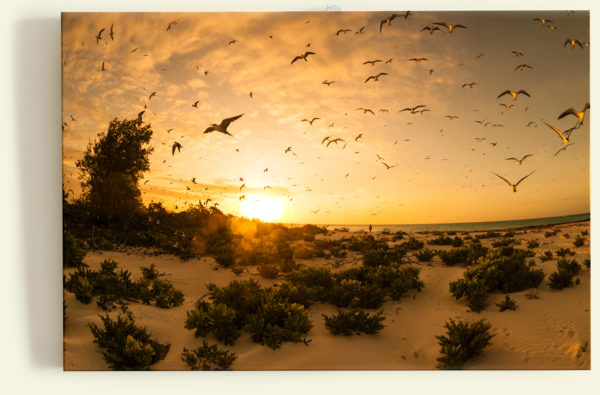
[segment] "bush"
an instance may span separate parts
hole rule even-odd
[[[549,277],[549,285],[552,289],[561,290],[567,287],[573,286],[573,278],[580,272],[581,268],[578,262],[574,259],[571,261],[563,258],[563,259],[558,260],[557,264],[558,268],[557,272],[552,273]]]
[[[491,231],[489,231],[484,234],[479,234],[475,236],[475,239],[479,240],[483,239],[487,239],[491,238],[500,237],[501,235],[500,233]]]
[[[490,331],[491,325],[483,319],[472,323],[465,321],[460,321],[456,322],[451,318],[444,324],[448,334],[436,337],[441,348],[440,352],[442,356],[437,358],[438,368],[445,369],[459,369],[468,360],[481,354],[485,348],[491,345],[491,340],[494,336]]]
[[[258,271],[261,276],[262,277],[266,279],[274,279],[278,277],[279,273],[279,268],[277,265],[273,264],[263,264],[258,266]]]
[[[193,371],[200,370],[206,371],[219,370],[228,370],[237,358],[237,354],[221,349],[216,345],[209,345],[207,341],[203,340],[202,346],[190,351],[184,348],[182,353],[181,358]]]
[[[298,259],[312,259],[316,256],[316,252],[314,248],[306,246],[298,246],[294,248],[294,256]]]
[[[496,241],[492,243],[492,246],[495,248],[505,247],[509,247],[516,243],[517,242],[516,239],[512,238],[503,238],[501,239]]]
[[[84,255],[85,257],[85,252],[81,246],[81,243],[74,238],[69,231],[63,230],[63,268],[78,267],[83,267],[87,266],[83,261]]]
[[[450,283],[450,291],[457,300],[466,296],[472,311],[480,311],[485,305],[485,298],[487,294],[496,291],[510,293],[537,287],[543,281],[544,275],[543,270],[531,268],[526,262],[524,250],[509,247],[492,251],[479,261],[477,265],[467,268],[463,274],[463,278]]]
[[[527,248],[530,249],[534,249],[539,247],[540,245],[540,243],[536,240],[529,240],[527,244]]]
[[[518,306],[517,305],[515,301],[508,296],[510,295],[505,295],[505,299],[501,302],[495,305],[499,307],[499,311],[502,312],[506,310],[512,310],[512,311],[516,310]]]
[[[554,257],[552,251],[545,251],[544,254],[539,257],[542,263],[543,262],[548,261],[553,259]]]
[[[170,348],[169,344],[161,344],[158,340],[152,339],[145,329],[136,326],[131,313],[125,315],[120,314],[114,322],[108,315],[100,316],[104,327],[102,328],[93,323],[89,323],[88,326],[95,338],[94,342],[98,344],[102,351],[105,360],[111,369],[116,370],[148,370],[151,365],[165,358]]]
[[[285,275],[285,278],[279,286],[279,291],[282,296],[292,303],[298,303],[303,305],[307,308],[311,305],[317,302],[327,302],[329,298],[329,293],[335,283],[330,270],[327,268],[308,267],[303,269],[293,271]]]
[[[199,301],[193,310],[187,312],[187,316],[184,327],[189,330],[195,330],[195,336],[198,337],[200,336],[205,337],[212,333],[217,340],[227,345],[232,345],[241,334],[235,323],[236,311],[223,304],[210,304],[204,301]]]
[[[584,266],[585,265],[589,270],[591,266],[591,260],[590,258],[586,258],[583,262]]]
[[[333,315],[329,317],[323,314],[326,328],[334,335],[349,336],[356,333],[375,334],[385,327],[382,323],[385,319],[381,311],[375,314],[371,315],[363,311],[355,310],[345,312],[338,310],[337,315]]]
[[[383,265],[386,266],[392,265],[397,263],[401,263],[402,258],[405,254],[405,251],[401,249],[393,249],[395,250],[387,249],[377,249],[373,250],[363,250],[363,265],[366,266],[374,267]]]
[[[562,258],[566,257],[567,256],[573,256],[576,254],[568,248],[561,248],[556,251],[556,255]]]
[[[488,253],[489,249],[478,243],[469,243],[468,245],[447,251],[439,251],[438,254],[445,265],[452,266],[456,264],[464,264],[468,266],[476,264],[479,258],[484,256]]]
[[[435,255],[435,253],[431,250],[426,248],[416,253],[415,256],[419,262],[429,262]]]
[[[559,233],[559,229],[555,229],[551,231],[546,231],[544,235],[547,238],[554,236]]]
[[[424,246],[424,242],[420,241],[415,238],[411,236],[408,240],[400,245],[403,248],[409,250],[419,250],[423,248]]]
[[[580,247],[585,245],[586,239],[584,236],[580,235],[576,235],[575,239],[573,243],[575,247]]]
[[[429,240],[427,243],[431,245],[451,245],[453,240],[452,239],[452,238],[440,235],[437,238]]]

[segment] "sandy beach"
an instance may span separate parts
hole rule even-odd
[[[590,228],[590,223],[583,222],[517,230],[514,238],[521,241],[521,248],[525,248],[527,241],[537,239],[541,245],[535,249],[537,266],[547,275],[536,291],[528,290],[509,294],[519,307],[516,311],[499,312],[495,304],[503,300],[504,294],[493,293],[488,300],[490,305],[480,313],[470,312],[464,300],[455,300],[449,291],[449,283],[461,277],[465,267],[461,265],[445,266],[437,255],[429,262],[419,262],[412,251],[403,259],[421,268],[420,278],[426,286],[419,292],[413,290],[399,301],[386,301],[383,307],[385,328],[375,335],[333,336],[325,327],[322,314],[330,315],[338,310],[332,305],[319,303],[309,308],[309,315],[314,325],[308,336],[312,341],[307,345],[300,343],[286,343],[277,351],[253,342],[245,332],[232,346],[221,346],[238,355],[232,370],[330,370],[356,369],[360,370],[435,369],[441,351],[435,336],[444,334],[444,324],[448,318],[468,320],[488,319],[492,326],[492,345],[481,355],[465,363],[463,369],[590,369],[590,270],[583,265],[578,284],[560,291],[548,287],[548,276],[557,269],[556,259],[542,262],[537,258],[545,251],[555,251],[561,248],[571,248],[579,264],[590,257],[589,241],[582,247],[573,247],[573,236]],[[182,306],[166,309],[134,303],[127,305],[138,325],[146,327],[151,334],[162,342],[171,344],[171,349],[165,359],[152,366],[151,370],[189,370],[181,358],[183,348],[194,348],[202,344],[202,338],[195,338],[193,332],[184,328],[186,313],[200,297],[206,294],[206,284],[211,282],[223,287],[233,280],[253,278],[263,286],[271,286],[281,281],[263,279],[253,266],[238,275],[218,265],[211,256],[183,261],[172,255],[154,255],[143,249],[130,248],[119,251],[89,251],[83,260],[91,269],[98,270],[102,261],[109,258],[118,262],[119,267],[130,271],[134,279],[141,276],[140,267],[153,265],[186,296]],[[73,294],[65,291],[67,321],[64,330],[64,370],[109,370],[87,325],[91,322],[100,323],[99,315],[106,313],[95,302],[85,305],[76,300]],[[334,271],[361,264],[360,253],[350,252],[345,258],[295,260],[306,266],[328,266]],[[337,239],[352,236],[349,232],[338,231],[317,237]],[[417,233],[410,235],[424,242],[438,236],[431,233]],[[559,229],[558,233],[550,238],[543,234],[550,229]],[[483,246],[490,246],[494,239],[482,239]],[[448,249],[452,246],[425,246],[431,249]],[[115,317],[119,312],[118,308],[108,314]],[[210,335],[209,343],[218,343]],[[65,269],[66,276],[75,269]],[[481,232],[469,232],[474,237]],[[387,237],[377,233],[376,238]]]

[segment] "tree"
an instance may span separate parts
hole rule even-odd
[[[109,224],[121,221],[128,218],[142,207],[141,196],[138,183],[145,171],[149,170],[149,156],[153,149],[149,144],[153,132],[150,125],[143,125],[137,120],[120,120],[116,118],[110,122],[107,132],[98,134],[98,140],[89,143],[86,151],[82,159],[77,161],[76,165],[82,172],[83,200],[96,220]]]

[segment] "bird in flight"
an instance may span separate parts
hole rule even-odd
[[[363,133],[360,133],[359,135],[355,137],[355,142],[359,141],[357,140],[363,137]]]
[[[288,152],[292,151],[292,147],[290,146],[288,146],[285,151],[284,153],[288,153]]]
[[[310,51],[306,51],[304,54],[296,56],[291,62],[290,64],[292,64],[296,61],[300,59],[306,60],[304,61],[307,62],[307,57],[310,55],[317,54],[315,53]]]
[[[521,182],[534,173],[536,172],[534,171],[521,178],[517,183],[513,184],[505,178],[496,173],[492,172],[495,175],[500,178],[504,181],[510,186],[511,186],[513,192],[517,192],[517,187]]]
[[[196,103],[195,101],[193,105],[192,103],[192,107],[198,108],[198,105],[199,101],[196,101]]]
[[[365,27],[366,26],[362,26],[359,30],[355,32],[355,35],[362,34],[363,34]]]
[[[176,149],[179,153],[181,151],[182,145],[178,142],[174,142],[172,146],[172,155],[174,155]]]
[[[252,98],[253,98],[254,95],[252,91],[249,92],[249,97]]]
[[[579,40],[575,39],[573,39],[567,38],[565,42],[564,43],[563,47],[564,47],[568,44],[569,44],[573,47],[571,48],[574,49],[576,44],[580,46],[583,50],[583,45]]]
[[[137,114],[137,121],[138,125],[142,123],[143,123],[142,118],[142,117],[145,112],[145,110],[142,111]]]
[[[191,180],[192,183],[195,184],[196,184],[196,179],[194,176]]]
[[[368,112],[369,112],[374,115],[375,115],[375,114],[372,110],[368,108],[363,108],[361,107],[356,109],[357,110],[363,111],[364,115],[365,114]]]
[[[374,60],[369,60],[364,62],[363,65],[370,64],[373,66],[378,62],[382,62],[382,60],[378,59]]]
[[[473,121],[476,123],[481,124],[479,125],[483,126],[485,122],[485,119],[484,119],[480,121],[475,120],[477,121]]]
[[[506,158],[505,160],[512,160],[516,161],[519,165],[522,165],[522,162],[527,158],[533,156],[532,154],[526,154],[528,155],[524,155],[521,159],[519,159],[515,157]]]
[[[268,172],[268,170],[270,169],[266,168],[262,171],[264,172]]]
[[[566,133],[561,132],[560,130],[555,127],[551,125],[546,122],[544,122],[544,124],[556,132],[562,140],[563,144],[568,145],[566,144],[569,144],[570,131],[567,136],[567,131],[564,132]],[[571,128],[570,130],[571,132],[573,128]]]
[[[386,163],[382,161],[382,163],[386,168],[386,170],[388,170],[392,168],[398,166],[396,165],[391,165],[391,166]]]
[[[180,22],[182,18],[180,18],[174,21],[169,22],[166,30],[169,31],[173,25],[175,25]]]
[[[310,120],[306,119],[304,119],[300,122],[307,122],[312,126],[314,121],[319,120],[322,118],[315,117]]]
[[[504,106],[507,112],[508,111],[509,111],[512,106],[513,108],[514,104],[509,104],[511,105],[503,104],[503,103],[498,105],[503,106]]]
[[[114,40],[114,36],[113,25],[115,24],[111,24],[110,28],[110,32],[109,34],[111,38],[111,40],[115,41]]]
[[[578,118],[578,122],[576,123],[575,128],[577,128],[583,125],[584,118],[585,114],[585,111],[590,108],[590,104],[586,103],[584,106],[583,110],[580,112],[574,109],[575,108],[570,108],[566,110],[558,116],[558,120],[568,115],[573,115],[577,117]]]
[[[338,36],[341,34],[339,33],[344,33],[344,34],[351,31],[350,29],[340,29],[333,35]]]
[[[154,91],[149,95],[149,99],[147,100],[149,100],[156,95],[156,93],[158,92]]]
[[[427,61],[428,59],[424,57],[419,57],[421,58],[411,58],[407,60],[412,61],[413,61],[417,63],[420,63],[422,61]]]
[[[245,114],[240,114],[240,115],[229,118],[223,119],[219,125],[215,124],[211,124],[204,132],[204,134],[209,133],[213,131],[216,131],[232,136],[227,130],[227,127],[234,121],[242,117]]]
[[[517,100],[518,93],[519,94],[523,94],[529,97],[531,97],[529,93],[528,93],[524,90],[520,90],[516,92],[510,90],[506,90],[498,95],[497,98],[499,98],[503,96],[503,95],[510,94],[513,98],[513,100]]]
[[[429,31],[431,35],[435,30],[440,31],[440,28],[436,26],[426,26],[421,29],[421,32],[425,31]]]
[[[326,146],[329,147],[330,144],[335,143],[337,146],[338,142],[342,142],[346,141],[340,138],[334,138],[336,139],[329,140]]]
[[[234,44],[238,41],[234,39],[230,41],[226,44],[230,45]]]
[[[244,194],[242,195],[240,195],[239,198],[240,201],[246,199],[246,195]]]
[[[464,83],[462,86],[462,88],[464,88],[468,86],[469,88],[473,88],[474,85],[478,85],[477,84],[476,82],[472,82],[468,83]]]
[[[410,111],[411,114],[415,114],[415,113],[419,108],[426,107],[425,105],[420,105],[410,108],[405,108],[399,111],[400,112],[406,111]]]
[[[476,59],[479,59],[485,55],[485,53],[482,53],[478,55],[477,54]]]
[[[458,118],[458,116],[452,115],[446,115],[445,117],[449,118],[451,120]]]
[[[379,112],[381,112],[384,113],[382,112],[389,113],[389,110],[387,109],[380,109]]]
[[[106,28],[102,28],[95,37],[97,41],[97,46],[99,42],[99,40],[103,39],[102,38],[102,34],[105,29]]]
[[[481,142],[488,139],[484,138],[486,137],[480,138],[482,137],[477,137],[474,139],[478,142]]]
[[[466,26],[459,24],[452,25],[444,22],[439,22],[441,23],[435,23],[433,24],[443,26],[449,29],[448,30],[449,33],[453,33],[454,29],[459,28],[466,28]]]
[[[322,141],[321,144],[323,144],[330,139],[330,136],[326,136]]]
[[[373,76],[369,76],[365,81],[365,83],[372,79],[375,81],[379,81],[379,77],[384,75],[388,75],[387,73],[383,72]]]
[[[526,68],[532,69],[533,67],[527,64],[521,64],[517,66],[516,67],[513,71],[513,72],[519,70],[519,71],[523,71]]]
[[[410,14],[410,13],[408,10],[406,14],[396,13],[393,14],[380,21],[380,35],[382,32],[382,28],[384,24],[391,25],[391,21],[395,19],[397,17],[403,17],[406,19]]]
[[[516,57],[523,56],[525,55],[521,52],[516,50],[513,50],[512,52]]]
[[[272,191],[272,187],[267,185],[268,186],[264,186],[263,189],[264,190],[271,189]]]
[[[393,60],[393,58],[389,58],[391,59],[386,60],[384,64],[387,64],[392,62]]]
[[[322,80],[322,84],[329,86],[335,82],[336,81],[332,81],[324,80],[323,82]]]
[[[557,156],[560,152],[565,151],[568,146],[574,145],[575,144],[571,143],[569,144],[568,144],[559,149],[553,156],[553,157]]]
[[[129,52],[132,53],[138,50],[138,47],[135,47],[134,49]]]
[[[537,18],[533,18],[534,21],[537,21],[541,22],[542,25],[545,25],[547,23],[552,22],[554,21],[547,19],[543,18],[539,18],[539,17]]]

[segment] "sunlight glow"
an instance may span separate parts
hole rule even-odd
[[[284,206],[281,199],[266,196],[256,195],[248,195],[240,204],[240,215],[241,215],[250,219],[256,218],[265,222],[271,222],[279,220],[284,215]]]

